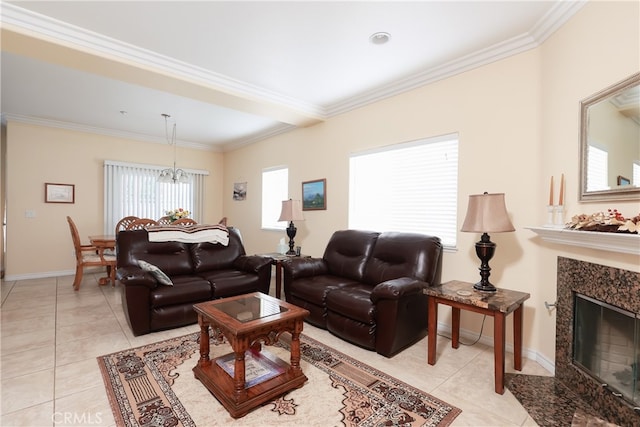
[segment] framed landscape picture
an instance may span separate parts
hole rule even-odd
[[[75,185],[71,184],[65,184],[45,183],[45,203],[75,203]]]
[[[318,180],[302,182],[303,207],[303,211],[312,210],[326,210],[326,179],[320,179]]]

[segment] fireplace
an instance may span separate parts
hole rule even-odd
[[[578,394],[603,416],[620,425],[637,425],[640,414],[638,379],[640,372],[638,365],[639,349],[638,314],[640,310],[640,273],[615,268],[567,258],[559,257],[558,262],[556,341],[556,356],[555,377]]]
[[[594,299],[576,292],[574,305],[573,362],[598,382],[611,390],[613,394],[628,401],[635,406],[640,406],[640,348],[638,327],[640,326],[640,320],[636,314]]]

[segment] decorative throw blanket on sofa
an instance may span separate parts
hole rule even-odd
[[[227,227],[221,224],[207,225],[198,224],[189,226],[171,225],[150,227],[147,229],[148,233],[148,238],[150,242],[162,242],[173,241],[185,243],[197,243],[204,242],[217,243],[227,247],[229,240],[229,233]]]

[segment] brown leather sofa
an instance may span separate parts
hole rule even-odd
[[[427,333],[427,296],[423,294],[423,287],[440,285],[442,264],[442,246],[439,238],[415,233],[376,232],[353,230],[336,231],[328,243],[322,258],[292,258],[283,263],[285,296],[287,301],[311,311],[306,321],[350,342],[388,357],[392,356],[423,338]]]
[[[136,336],[155,331],[183,326],[197,322],[197,316],[193,309],[193,304],[214,299],[258,291],[268,294],[271,280],[271,259],[259,256],[247,256],[238,229],[229,227],[229,245],[206,243],[149,242],[147,230],[120,231],[116,238],[117,261],[116,277],[121,285],[123,308],[131,329]],[[138,263],[140,259],[160,268],[173,281],[173,286],[161,285],[152,273],[143,270]]]

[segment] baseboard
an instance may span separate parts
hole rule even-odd
[[[55,277],[75,275],[75,269],[70,269],[72,270],[54,271],[46,272],[32,273],[13,275],[8,275],[4,277],[3,281],[14,281],[34,279]]]
[[[523,357],[535,361],[552,374],[555,374],[555,364],[537,351],[524,347],[523,350]],[[489,347],[493,348],[493,337],[483,335],[478,341],[478,333],[473,331],[468,330],[461,328],[460,331],[460,338],[468,342],[475,342],[476,340],[480,343]],[[439,322],[438,325],[438,333],[443,334],[449,337],[451,336],[451,325]],[[507,342],[505,345],[506,352],[513,353],[513,344]]]

